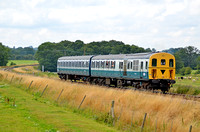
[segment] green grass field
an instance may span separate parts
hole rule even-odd
[[[42,98],[37,95],[32,95],[24,90],[19,86],[14,86],[4,82],[0,82],[0,118],[1,116],[0,123],[0,130],[5,132],[10,131],[16,131],[14,132],[23,131],[34,131],[32,132],[43,131],[53,132],[60,131],[64,131],[71,132],[69,131],[84,132],[91,132],[96,131],[94,132],[109,131],[117,131],[113,128],[111,128],[103,124],[100,124],[93,120],[85,117],[77,113],[74,113],[71,109],[60,107],[46,99]]]
[[[26,65],[31,64],[37,64],[39,62],[36,60],[9,60],[9,63],[8,61],[7,66],[10,66],[11,61],[12,62],[17,64],[15,65],[23,65],[24,63],[24,65],[28,64]]]

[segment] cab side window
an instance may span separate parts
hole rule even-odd
[[[173,59],[170,59],[169,62],[169,66],[171,67],[175,66],[174,65]]]
[[[152,59],[152,66],[157,66],[157,59]]]

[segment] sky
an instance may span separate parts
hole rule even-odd
[[[41,44],[48,41],[53,42],[59,42],[63,40],[67,40],[72,41],[81,40],[87,43],[94,41],[111,40],[123,41],[126,44],[135,45],[146,48],[154,48],[157,50],[163,50],[165,49],[192,46],[196,47],[200,50],[200,0],[19,0],[15,1],[11,0],[0,0],[0,42],[4,45],[11,47],[25,47],[30,46],[37,47]]]

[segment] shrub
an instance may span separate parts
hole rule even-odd
[[[192,70],[192,68],[190,67],[186,67],[185,70],[185,75],[187,75],[191,74]]]
[[[192,70],[191,67],[184,67],[180,69],[179,72],[181,75],[187,75],[191,74]]]
[[[17,64],[13,62],[12,63],[11,61],[10,66],[15,65]]]
[[[200,74],[200,70],[198,70],[193,74]]]

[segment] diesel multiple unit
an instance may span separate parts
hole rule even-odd
[[[93,55],[85,56],[67,56],[59,58],[57,64],[57,71],[60,78],[67,80],[69,79],[74,81],[79,80],[87,81],[91,83],[102,85],[113,85],[117,87],[126,86],[133,86],[137,88],[153,89],[160,89],[164,92],[169,90],[170,86],[175,83],[175,60],[174,56],[168,53],[159,52],[157,53],[146,53],[128,54],[106,55],[101,55],[91,56]]]

